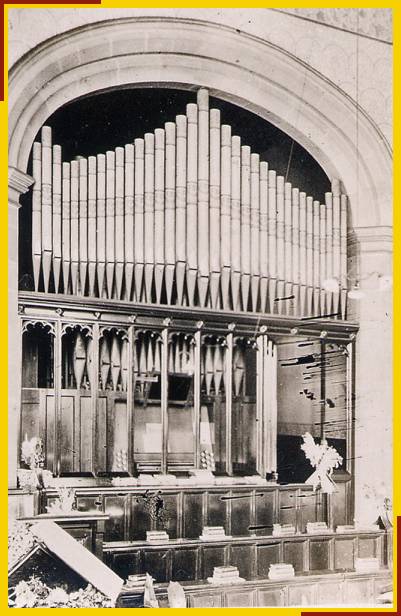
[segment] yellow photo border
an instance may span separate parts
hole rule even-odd
[[[0,171],[1,193],[3,197],[3,218],[6,229],[5,205],[7,201],[7,88],[8,10],[14,8],[24,8],[32,10],[36,8],[180,8],[297,8],[388,8],[393,10],[393,32],[394,36],[393,51],[393,92],[395,104],[393,122],[394,149],[396,153],[394,164],[394,225],[395,229],[394,246],[401,240],[401,231],[400,227],[401,209],[397,204],[401,197],[400,181],[401,171],[400,154],[401,110],[397,104],[400,99],[400,75],[401,3],[396,0],[391,0],[382,7],[373,2],[322,2],[271,3],[267,6],[263,1],[244,2],[233,0],[222,0],[218,3],[209,0],[185,2],[181,0],[161,2],[135,2],[131,0],[103,0],[98,5],[82,3],[22,3],[12,2],[4,3],[0,0],[0,10],[4,8],[4,90],[5,96],[4,101],[0,101],[0,142],[1,162]],[[397,450],[398,439],[401,435],[400,427],[401,421],[397,411],[401,402],[401,395],[395,386],[394,391],[393,413],[394,429],[393,435],[394,503],[394,519],[401,514],[401,458]],[[394,309],[395,313],[393,345],[394,349],[393,373],[395,383],[399,377],[401,366],[399,347],[401,343],[399,310],[401,310],[398,275],[401,263],[400,249],[394,252]],[[287,614],[296,615],[304,613],[341,613],[345,614],[362,613],[398,613],[398,608],[357,608],[350,610],[346,608],[259,608],[275,616]],[[7,266],[8,258],[6,237],[0,243],[0,270],[3,283],[1,287],[1,306],[2,322],[6,324],[8,311],[7,280]],[[3,351],[0,355],[0,366],[3,388],[2,412],[4,431],[6,431],[7,415],[6,377],[7,371],[7,345],[5,340]],[[4,548],[1,552],[1,569],[4,573],[0,594],[0,605],[8,610],[7,603],[7,548],[4,540]],[[4,485],[3,515],[1,517],[1,535],[6,538],[7,530],[7,486]],[[0,463],[3,467],[5,478],[8,461],[5,443],[0,449]],[[397,559],[395,555],[394,562],[394,605],[397,605],[396,583],[397,577]],[[247,608],[218,608],[220,613],[244,612]],[[47,612],[47,608],[20,608],[25,613],[34,609],[35,614]],[[397,524],[394,528],[394,546],[397,546]],[[86,612],[97,613],[95,608],[80,608]],[[209,610],[198,608],[192,608],[193,612],[203,612]],[[118,608],[128,614],[132,608]]]

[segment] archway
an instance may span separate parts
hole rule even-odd
[[[10,234],[16,237],[18,194],[27,189],[30,182],[26,175],[27,162],[34,137],[40,127],[54,111],[68,101],[108,88],[120,88],[139,84],[170,85],[191,89],[206,85],[212,95],[247,108],[281,128],[299,142],[315,157],[329,177],[339,177],[350,199],[351,226],[356,234],[360,273],[388,274],[391,218],[391,154],[379,130],[372,121],[348,96],[311,68],[272,44],[234,30],[205,22],[186,19],[126,18],[92,24],[63,34],[45,42],[19,61],[9,74],[9,164],[13,171],[10,178],[11,196]],[[368,451],[372,432],[371,424],[359,436],[367,460],[359,482],[363,488],[363,476],[369,478],[375,466],[375,458],[389,449],[389,427],[391,423],[388,385],[376,376],[372,383],[369,361],[364,353],[374,337],[377,361],[389,371],[389,329],[383,333],[380,320],[388,310],[391,298],[382,296],[372,309],[372,294],[354,311],[359,317],[361,329],[358,343],[362,358],[358,366],[359,386],[366,389],[368,382],[370,395],[364,394],[372,408],[377,404],[380,411],[381,429],[374,455]],[[18,292],[15,284],[10,284],[10,368],[10,392],[19,392],[18,373],[12,366],[19,365],[19,352],[16,346]],[[17,257],[10,241],[10,281],[14,276]],[[18,397],[11,393],[10,410],[12,415],[18,412]],[[384,482],[387,491],[390,484],[388,468]],[[390,469],[392,456],[386,453]]]
[[[353,227],[391,224],[391,163],[390,153],[378,129],[362,110],[357,111],[354,102],[333,84],[294,57],[273,45],[251,36],[205,22],[183,19],[140,19],[136,18],[97,23],[71,31],[40,45],[10,71],[9,165],[25,171],[33,137],[49,115],[67,101],[104,89],[105,84],[110,88],[119,88],[134,84],[176,85],[183,88],[206,86],[211,94],[247,108],[281,128],[304,146],[318,161],[329,176],[340,178],[350,199]]]

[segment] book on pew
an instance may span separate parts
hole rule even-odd
[[[372,557],[367,557],[365,558],[356,558],[354,566],[356,572],[361,573],[371,573],[376,572],[380,570],[380,563],[378,558]]]
[[[284,580],[294,578],[295,574],[294,568],[292,564],[282,563],[278,563],[276,564],[271,564],[269,568],[268,578],[272,580]]]
[[[272,535],[275,536],[281,537],[282,536],[291,536],[296,534],[296,530],[294,525],[290,524],[273,524],[273,530]]]
[[[220,585],[227,584],[236,584],[241,583],[245,581],[245,579],[240,577],[238,569],[236,566],[215,566],[213,572],[213,576],[207,578],[209,583],[214,584]]]

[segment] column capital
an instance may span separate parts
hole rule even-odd
[[[370,227],[356,227],[351,230],[348,235],[348,245],[351,253],[392,253],[393,249],[393,231],[391,226],[378,226]]]
[[[370,227],[357,227],[351,230],[348,236],[348,278],[353,284],[357,284],[359,289],[363,289],[364,293],[369,292],[376,293],[380,292],[380,296],[384,298],[384,291],[390,292],[392,284],[392,270],[393,266],[392,259],[393,253],[392,226],[380,226]],[[359,308],[363,308],[363,302],[358,302]],[[378,302],[378,296],[374,299]],[[387,312],[391,311],[389,306]],[[372,298],[368,300],[371,302]]]
[[[20,207],[19,199],[20,195],[26,193],[30,187],[34,182],[34,178],[27,174],[14,167],[8,166],[8,176],[9,198],[9,203],[16,207]]]

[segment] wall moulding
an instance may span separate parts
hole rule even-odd
[[[77,98],[107,89],[148,85],[194,89],[201,85],[209,88],[211,94],[246,108],[271,122],[292,136],[312,154],[330,177],[340,178],[350,198],[352,226],[370,226],[391,224],[392,167],[390,150],[380,131],[370,118],[341,90],[309,66],[275,45],[228,27],[197,20],[165,18],[125,18],[96,23],[69,31],[46,41],[22,58],[10,71],[9,82],[10,116],[9,125],[9,163],[23,172],[26,168],[33,139],[43,123],[60,106]],[[358,149],[354,145],[358,133]]]

